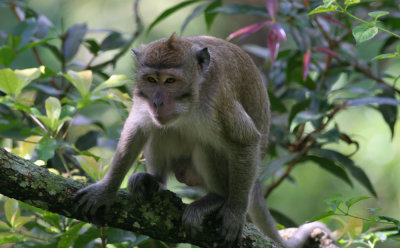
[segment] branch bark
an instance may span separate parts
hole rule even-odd
[[[122,229],[146,235],[159,240],[175,243],[189,243],[204,247],[224,247],[218,236],[218,222],[211,216],[206,221],[204,231],[193,238],[186,235],[181,224],[181,219],[185,206],[181,199],[172,192],[168,191],[161,191],[148,201],[139,202],[131,201],[125,192],[120,191],[116,200],[109,213],[99,213],[99,219],[101,223],[94,223]],[[0,148],[0,194],[16,199],[45,210],[87,222],[92,222],[75,211],[76,204],[73,199],[73,194],[85,184],[51,173],[45,168],[37,166],[29,161],[23,159]],[[243,239],[237,247],[283,248],[280,245],[263,236],[252,224],[246,224]]]

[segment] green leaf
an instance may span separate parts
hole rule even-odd
[[[372,225],[376,223],[375,221],[369,220],[370,221],[365,221],[363,222],[362,233],[364,233],[368,231]]]
[[[10,226],[5,222],[0,220],[0,230],[9,230],[10,228]]]
[[[58,146],[58,144],[56,140],[54,139],[52,139],[48,136],[44,136],[39,142],[36,149],[38,155],[38,159],[46,162],[49,159],[53,157]]]
[[[186,19],[184,21],[181,27],[181,31],[180,29],[181,35],[185,29],[190,21],[199,16],[205,12],[205,9],[209,6],[206,4],[198,6],[192,11],[192,13],[188,15]]]
[[[64,74],[64,78],[65,77],[73,84],[80,94],[83,99],[84,99],[88,96],[92,82],[93,78],[92,71],[88,70],[84,70],[86,71],[77,72],[73,71],[68,71],[67,74]]]
[[[319,119],[324,116],[323,115],[322,113],[317,113],[313,111],[308,111],[302,111],[298,113],[297,113],[292,122],[291,125],[290,129],[293,130],[293,128],[302,123],[305,123],[310,121],[314,121]]]
[[[346,0],[344,3],[346,8],[351,5],[357,4],[360,3],[360,0]]]
[[[265,7],[259,7],[251,5],[241,4],[233,4],[229,5],[226,5],[216,8],[211,11],[208,12],[211,13],[221,13],[231,15],[249,15],[256,16],[269,17],[269,15]]]
[[[205,21],[207,29],[207,31],[209,31],[214,20],[217,15],[217,13],[211,13],[211,11],[218,7],[222,5],[222,0],[213,0],[211,4],[210,3],[206,9],[205,8],[204,15]]]
[[[8,68],[6,68],[0,70],[0,90],[9,95],[15,96],[15,94],[19,86],[19,82],[18,77],[15,73],[15,72]]]
[[[375,12],[371,12],[367,14],[375,19],[375,20],[378,19],[378,18],[389,14],[389,12],[385,11],[373,11]]]
[[[62,228],[60,224],[61,220],[60,215],[56,214],[46,211],[43,214],[43,220],[52,226],[53,226],[59,229],[60,230],[62,230]]]
[[[112,75],[111,77],[96,87],[93,91],[93,93],[96,92],[106,89],[119,87],[123,85],[126,85],[132,83],[132,80],[128,77],[124,75]]]
[[[345,203],[347,207],[348,208],[349,208],[353,205],[359,202],[360,201],[367,199],[368,199],[372,198],[368,196],[362,196],[360,197],[355,197],[350,199],[345,202]]]
[[[282,156],[281,156],[277,159],[270,162],[265,168],[262,174],[263,174],[263,180],[265,180],[275,175],[278,170],[282,168],[282,166],[286,164],[294,159],[298,156],[298,153],[290,153],[290,154]]]
[[[16,54],[14,50],[10,47],[6,45],[4,46],[2,46],[0,50],[0,64],[6,66],[7,66],[12,63],[16,56]]]
[[[334,215],[334,211],[330,210],[328,210],[323,212],[317,216],[312,218],[310,221],[310,222],[314,222],[330,216]]]
[[[355,165],[353,160],[342,154],[333,150],[325,149],[313,148],[311,149],[310,150],[310,154],[314,154],[318,156],[326,158],[330,160],[335,161],[340,164],[348,170],[354,178],[358,181],[375,197],[377,196],[376,192],[372,184],[367,176],[363,170]]]
[[[28,68],[30,69],[16,70],[14,71],[17,76],[19,81],[22,81],[18,84],[20,88],[17,89],[17,93],[19,94],[21,90],[25,87],[32,81],[38,78],[41,74],[40,68]]]
[[[65,35],[64,46],[62,50],[63,51],[63,55],[66,61],[70,61],[76,54],[81,44],[82,43],[87,31],[87,25],[84,23],[79,23],[72,26],[66,31]]]
[[[353,187],[353,184],[350,179],[347,173],[344,169],[343,167],[339,166],[333,161],[325,158],[314,156],[308,156],[305,158],[307,162],[307,160],[311,160],[317,164],[322,168],[328,171],[345,182],[350,186]]]
[[[18,229],[23,226],[30,221],[31,221],[33,216],[20,216],[15,222],[15,229]]]
[[[35,47],[46,43],[51,40],[54,40],[54,38],[48,38],[46,39],[40,40],[35,42],[31,42],[26,45],[20,49],[18,50],[18,54],[19,54],[27,50]]]
[[[100,50],[100,46],[95,39],[86,39],[85,41],[85,45],[92,54],[97,55]]]
[[[50,125],[51,130],[56,130],[58,125],[57,126],[58,122],[61,112],[61,106],[60,102],[57,98],[53,97],[50,97],[46,99],[45,103],[45,107],[47,116],[50,120],[51,124]]]
[[[391,105],[396,106],[400,105],[400,101],[397,100],[389,97],[365,97],[367,98],[362,98],[349,100],[345,103],[349,106],[362,106],[371,104],[386,105]]]
[[[336,8],[332,5],[327,6],[329,7],[322,6],[318,6],[318,7],[314,9],[310,12],[307,14],[310,15],[320,13],[330,12],[332,11],[336,11]]]
[[[354,38],[355,38],[357,43],[361,43],[371,39],[375,36],[376,36],[378,32],[378,28],[376,26],[360,25],[361,26],[356,26],[352,31]]]
[[[180,9],[200,1],[205,1],[203,0],[188,0],[190,1],[185,1],[178,4],[166,10],[157,17],[149,26],[146,32],[147,35],[150,31],[151,31],[154,26],[169,16]]]
[[[98,177],[101,173],[101,171],[99,163],[94,158],[90,156],[80,155],[73,156],[78,162],[83,170],[92,178],[96,180],[96,181],[102,179]]]
[[[391,53],[381,54],[373,58],[372,60],[388,59],[393,58],[399,57],[399,53],[398,52],[396,53]]]
[[[105,51],[119,48],[125,45],[128,41],[129,40],[124,39],[121,33],[117,32],[113,32],[110,34],[104,39],[100,45],[100,50]]]
[[[4,211],[7,221],[12,225],[10,226],[14,227],[15,220],[16,220],[19,218],[20,214],[20,210],[18,205],[18,201],[10,198],[10,199],[7,200],[4,205]]]
[[[82,222],[71,227],[61,236],[57,246],[58,248],[71,247],[72,242],[79,236],[79,233],[82,228],[86,223]]]
[[[18,50],[25,46],[26,45],[30,42],[32,38],[35,33],[37,25],[37,21],[33,18],[29,18],[27,19],[26,19],[21,22],[19,22],[13,31],[13,35],[20,36],[21,38],[21,40],[18,47]]]
[[[399,44],[396,48],[396,51],[399,56],[400,54],[400,46]]]

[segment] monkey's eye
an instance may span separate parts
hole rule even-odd
[[[150,77],[147,77],[147,81],[151,83],[156,83],[156,79],[152,77],[148,76]]]
[[[177,80],[174,78],[167,78],[165,81],[165,83],[169,84],[172,83],[173,83]]]

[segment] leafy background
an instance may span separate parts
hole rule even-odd
[[[2,86],[0,136],[2,146],[21,156],[39,161],[56,172],[82,179],[82,175],[98,180],[106,170],[122,125],[129,108],[129,92],[132,87],[133,59],[127,49],[177,32],[186,35],[208,34],[223,38],[228,37],[251,53],[265,76],[271,95],[273,114],[273,122],[270,155],[263,163],[268,166],[261,171],[267,188],[289,171],[291,176],[277,185],[268,196],[269,205],[298,224],[319,216],[331,215],[334,209],[337,215],[325,219],[333,229],[343,233],[343,246],[352,244],[348,240],[374,241],[386,238],[378,221],[388,221],[387,230],[396,232],[399,216],[399,197],[400,128],[397,119],[398,91],[394,91],[399,75],[399,59],[371,60],[379,54],[398,54],[398,39],[381,31],[372,39],[362,43],[353,36],[354,28],[360,23],[343,14],[308,14],[311,9],[334,10],[335,3],[345,7],[344,1],[281,1],[277,10],[276,1],[159,1],[155,5],[147,1],[140,2],[139,9],[141,24],[137,30],[132,1],[80,1],[70,0],[53,2],[31,1],[0,1],[0,62],[3,76],[7,75],[14,80],[9,89]],[[2,197],[3,209],[0,213],[0,234],[3,242],[20,247],[32,246],[65,247],[72,243],[76,247],[92,246],[102,241],[92,241],[97,237],[107,240],[102,233],[107,231],[109,244],[146,247],[152,244],[164,247],[162,243],[117,230],[103,230],[30,207]],[[377,25],[399,33],[399,1],[345,1],[353,4],[348,11],[363,20],[374,21],[368,14],[373,11],[389,11],[389,15],[380,17]],[[10,7],[12,3],[25,4],[34,11],[21,7],[32,20],[18,21]],[[170,187],[189,200],[198,194],[173,182]],[[359,245],[363,247],[397,247],[396,236],[391,241]],[[351,213],[364,219],[337,216],[351,206]],[[32,43],[45,66],[40,69]],[[144,170],[143,164],[137,160],[134,170]],[[271,52],[275,48],[277,58],[271,64]],[[359,196],[372,196],[376,193],[378,197],[365,199]],[[19,93],[18,85],[27,87]],[[76,238],[80,231],[85,238]],[[31,143],[18,141],[28,138]],[[301,155],[304,148],[311,149]],[[34,222],[33,216],[42,220]],[[80,37],[86,41],[80,45]],[[291,164],[294,170],[287,171]],[[36,15],[43,14],[47,19]]]

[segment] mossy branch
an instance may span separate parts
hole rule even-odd
[[[204,247],[223,247],[218,238],[217,232],[219,225],[212,217],[207,222],[203,232],[195,238],[187,237],[181,225],[181,219],[185,206],[181,199],[172,192],[168,191],[159,192],[150,201],[137,202],[130,200],[126,193],[121,190],[109,213],[99,213],[99,219],[102,225],[119,228],[137,233],[143,234],[159,240],[175,243],[189,243]],[[0,194],[22,201],[38,208],[87,222],[92,222],[75,211],[76,203],[73,198],[73,194],[85,184],[51,173],[45,168],[37,166],[31,162],[10,153],[0,147]],[[283,248],[281,246],[262,236],[252,224],[246,224],[243,239],[237,247]]]

